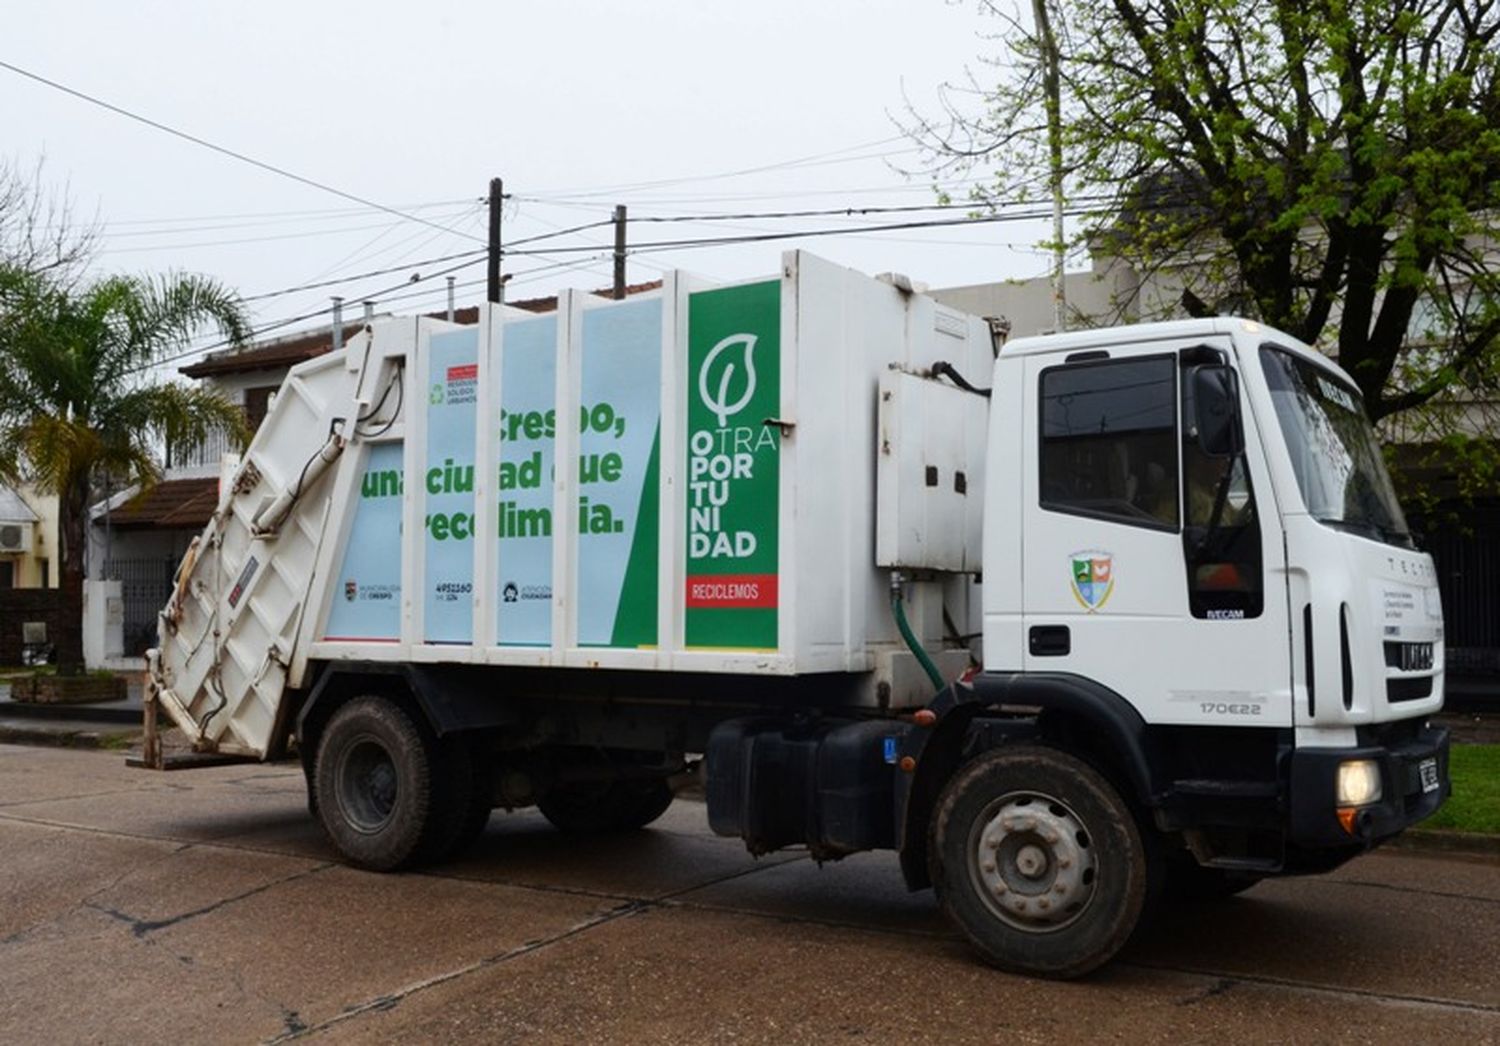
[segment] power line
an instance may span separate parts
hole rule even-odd
[[[977,209],[972,203],[934,203],[921,205],[863,206],[852,205],[841,208],[832,208],[733,213],[639,216],[628,219],[634,223],[663,223],[762,220],[828,216],[851,217],[866,215],[960,210],[972,212]],[[1105,197],[1079,197],[1076,202],[1094,202]]]
[[[986,177],[894,185],[790,190],[767,192],[687,194],[667,197],[625,198],[625,202],[633,206],[693,205],[818,197],[942,191],[970,188],[991,181]],[[590,211],[609,210],[614,204],[566,197],[518,195],[517,200],[567,209]]]
[[[278,175],[365,206],[415,222],[450,232],[455,231],[422,218],[345,191],[217,144],[126,109],[0,59],[0,67],[114,113],[213,151]],[[471,239],[479,239],[464,233],[455,233]]]
[[[306,291],[322,289],[341,285],[372,277],[386,275],[421,266],[441,263],[486,254],[486,247],[472,250],[448,254],[409,262],[399,265],[371,270],[351,275],[309,282],[280,289],[244,296],[240,299],[245,302],[260,301]],[[575,233],[611,223],[607,220],[524,238],[513,242],[517,244],[526,244]],[[550,252],[536,251],[538,255]]]
[[[856,235],[870,233],[952,226],[990,224],[1050,217],[1051,211],[1043,211],[909,222],[888,223],[879,225],[802,230],[734,236],[640,242],[630,249],[630,253],[652,250],[672,250],[790,239]],[[593,247],[560,246],[541,251],[515,251],[515,255],[556,254],[597,249]],[[1074,215],[1092,213],[1084,209],[1072,209],[1069,213]]]
[[[772,239],[888,231],[952,225],[981,224],[1004,220],[1027,220],[1046,215],[1023,213],[986,216],[946,221],[916,222],[837,229],[748,235],[744,237],[717,237],[698,240],[680,240],[637,244],[633,251],[672,247],[694,247]],[[308,282],[279,289],[243,296],[242,302],[256,302],[302,292],[329,288],[419,267],[474,257],[485,253],[485,247],[473,250],[451,253],[343,276]],[[851,207],[819,210],[725,214],[637,217],[631,221],[654,222],[750,220],[820,215],[829,216],[932,210],[959,209],[960,205],[934,205],[907,207]],[[599,221],[526,237],[512,242],[503,252],[521,256],[537,256],[598,250],[602,245],[560,247],[513,252],[514,247],[570,235],[611,224],[609,218]]]
[[[596,197],[630,191],[683,184],[701,181],[714,181],[785,169],[820,165],[825,162],[847,162],[893,155],[889,152],[850,157],[845,154],[905,140],[907,136],[897,135],[891,137],[863,143],[845,148],[780,162],[707,175],[688,176],[631,183],[622,183],[610,186],[564,190],[535,197],[540,200]],[[896,152],[908,152],[914,150],[908,149]]]
[[[389,229],[400,222],[313,230],[291,233],[280,233],[272,235],[221,240],[195,241],[181,243],[144,245],[121,247],[102,247],[99,254],[135,253],[174,250],[178,251],[194,249],[313,238],[318,237],[344,235],[384,228]],[[462,217],[461,213],[452,216],[450,220]]]
[[[421,297],[431,292],[424,291],[401,295],[394,292],[407,288],[414,282],[423,282],[445,276],[477,263],[481,259],[474,259],[435,273],[388,287],[364,296],[369,300],[380,302],[397,301]],[[249,344],[268,333],[307,320],[329,315],[335,310],[330,304],[319,309],[263,324],[255,329],[245,343]],[[560,268],[578,269],[607,255],[601,254],[596,258],[557,262],[533,267],[515,272],[514,277],[527,277]],[[204,354],[231,345],[227,339],[221,339],[211,344],[193,348],[151,363],[150,367],[164,366],[198,354]],[[455,285],[469,287],[480,285],[487,281],[480,279]],[[514,282],[529,282],[521,279]]]
[[[269,299],[303,291],[321,289],[376,276],[387,275],[417,266],[435,264],[462,258],[470,258],[487,253],[485,248],[477,249],[420,260],[393,267],[373,270],[349,276],[329,279],[242,297],[242,301],[249,302]]]
[[[338,208],[233,213],[220,215],[162,216],[152,218],[118,219],[101,223],[100,228],[106,235],[117,237],[140,237],[282,225],[306,222],[334,221],[359,218],[380,212],[368,207],[342,207]],[[421,211],[474,205],[475,199],[459,199],[404,205],[406,211]],[[43,228],[54,230],[64,226],[49,224]]]
[[[532,214],[531,219],[553,228],[555,232],[536,236],[523,240],[511,241],[510,246],[538,240],[569,235],[584,231],[592,227],[605,226],[614,224],[613,217],[596,222],[593,226],[588,225],[569,228],[564,228],[549,220]],[[595,240],[585,240],[585,242],[600,248],[613,249]],[[663,272],[668,271],[649,262],[642,262],[648,267]],[[544,257],[553,252],[549,250],[537,250],[535,256]]]
[[[553,226],[557,231],[545,233],[510,241],[509,246],[520,245],[573,234],[613,224],[613,219],[603,219],[598,221],[567,228]],[[545,224],[553,224],[537,218]]]
[[[570,261],[560,261],[521,270],[509,275],[506,284],[508,288],[545,278],[546,273],[560,269],[566,269],[599,272],[590,265],[608,258],[608,252],[601,252],[596,256]],[[381,296],[378,304],[415,300],[441,301],[447,292],[445,288],[426,288],[408,293]],[[460,290],[484,286],[488,280],[481,278],[455,283],[454,290]]]
[[[397,240],[380,247],[376,246],[403,225],[398,219],[389,223],[383,230],[342,255],[336,260],[304,278],[303,283],[323,280],[354,263],[373,265],[377,259],[391,259],[383,265],[411,265],[409,259],[427,249],[429,245],[445,237],[443,232],[432,232],[420,227]],[[471,202],[470,221],[482,208],[483,202],[476,200]]]
[[[1051,211],[1019,211],[996,214],[869,225],[655,241],[635,244],[629,254],[803,238],[836,236],[1034,220],[1047,217]],[[373,300],[403,300],[422,297],[425,292],[389,297],[396,292],[477,264],[486,250],[481,248],[323,281],[319,281],[245,297],[246,303],[349,283],[422,265],[467,258],[456,265],[424,276],[416,275],[404,282],[361,296]],[[715,215],[653,216],[636,219],[642,221],[696,221],[777,219],[797,217],[938,211],[969,208],[954,204],[831,209]],[[564,260],[516,272],[514,277],[525,277],[559,268],[584,269],[605,255],[597,244],[514,251],[512,247],[575,234],[610,223],[606,220],[540,234],[515,241],[503,251],[514,256],[547,257],[561,254],[593,252],[593,257],[572,262]],[[333,307],[329,306],[261,326],[251,335],[251,340],[299,322],[331,314]],[[227,340],[191,349],[152,364],[157,367],[226,346]],[[1088,208],[1070,208],[1070,215],[1093,213]]]
[[[284,328],[293,324],[332,313],[335,308],[331,305],[317,310],[259,326],[248,335],[246,344],[252,343],[272,331]],[[472,259],[448,268],[376,291],[364,296],[371,301],[403,289],[412,284],[442,277],[477,263],[478,259]],[[232,342],[228,339],[221,339],[209,345],[191,348],[128,372],[133,373],[177,362],[188,357],[207,353],[216,349],[230,346]],[[469,253],[485,253],[481,251]]]

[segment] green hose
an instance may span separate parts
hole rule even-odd
[[[891,591],[891,604],[894,617],[900,634],[930,679],[936,691],[941,691],[946,684],[936,665],[918,641],[907,620],[904,610],[900,584],[893,579]]]

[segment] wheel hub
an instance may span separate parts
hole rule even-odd
[[[340,762],[335,784],[339,806],[350,826],[360,833],[377,833],[389,822],[395,808],[399,790],[398,776],[390,753],[376,739],[366,737],[360,739],[346,750]]]
[[[1072,810],[1054,798],[1037,793],[1012,793],[997,800],[977,822],[971,852],[973,863],[971,871],[989,907],[1004,923],[1029,932],[1045,932],[1058,929],[1077,919],[1092,898],[1099,865],[1084,825]]]

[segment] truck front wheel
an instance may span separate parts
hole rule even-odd
[[[375,695],[355,698],[337,710],[328,723],[319,742],[314,777],[319,818],[334,845],[353,864],[380,872],[401,868],[424,858],[432,830],[434,790],[433,762],[428,743],[409,716],[393,702]]]
[[[1001,968],[1027,974],[1063,978],[1081,976],[1106,962],[1124,945],[1139,920],[1147,894],[1148,867],[1142,838],[1130,809],[1107,780],[1088,764],[1063,752],[1043,747],[1018,747],[991,750],[960,769],[941,795],[931,826],[932,880],[943,909],[988,961]]]

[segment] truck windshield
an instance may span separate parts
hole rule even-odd
[[[1259,353],[1298,484],[1310,515],[1326,524],[1360,533],[1388,543],[1411,547],[1411,537],[1358,392],[1332,373],[1279,347],[1265,344]]]

